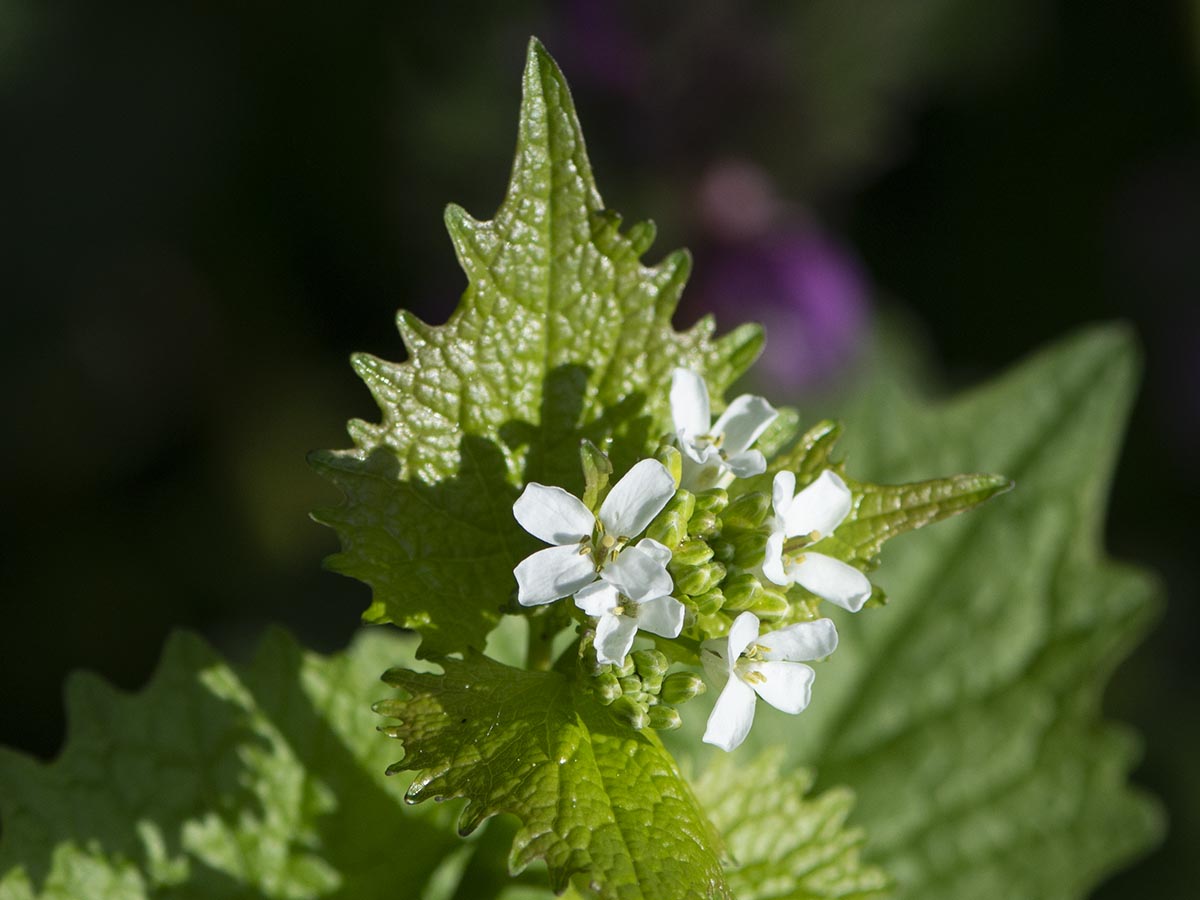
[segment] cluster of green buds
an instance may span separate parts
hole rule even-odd
[[[808,696],[801,682],[812,673],[803,663],[830,654],[837,643],[832,621],[819,618],[818,605],[824,599],[856,612],[873,592],[869,580],[854,566],[820,551],[840,546],[826,541],[851,510],[852,491],[830,466],[820,471],[797,491],[798,472],[769,472],[765,457],[751,445],[777,414],[764,399],[745,395],[734,400],[714,423],[709,416],[706,387],[695,372],[675,370],[671,400],[676,432],[664,437],[652,458],[638,460],[612,485],[613,464],[602,448],[584,440],[581,447],[584,489],[578,497],[560,487],[530,482],[513,506],[514,517],[528,533],[551,545],[527,557],[514,570],[519,606],[538,607],[571,597],[560,609],[580,622],[580,674],[586,688],[615,715],[634,728],[672,729],[680,724],[676,704],[700,692],[702,681],[692,672],[667,673],[671,662],[712,667],[752,689],[715,708],[704,739],[727,749],[741,740],[735,726],[744,719],[729,712],[729,702],[743,703],[774,676],[790,682],[770,699],[790,711]],[[653,641],[655,649],[633,650],[638,638]]]
[[[783,589],[762,575],[762,566],[772,526],[772,499],[765,491],[749,491],[730,499],[727,489],[717,487],[694,493],[680,487],[659,515],[650,523],[645,534],[670,549],[673,557],[667,567],[674,581],[673,595],[690,610],[683,634],[698,641],[726,635],[733,619],[742,612],[751,611],[761,620],[782,623],[816,618],[817,599],[803,589]],[[680,450],[665,442],[655,455],[678,481],[681,464]]]
[[[673,730],[682,724],[677,706],[704,692],[705,684],[699,675],[681,670],[667,675],[671,663],[664,654],[654,649],[637,650],[628,655],[620,665],[600,664],[597,660],[591,633],[586,631],[581,645],[580,666],[592,675],[588,685],[593,696],[616,717],[635,729]]]

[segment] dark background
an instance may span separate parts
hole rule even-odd
[[[0,741],[50,758],[64,736],[59,685],[68,670],[85,666],[132,690],[147,680],[170,628],[196,628],[237,658],[270,622],[280,620],[321,651],[341,647],[356,626],[368,589],[318,569],[336,539],[305,516],[334,495],[303,463],[307,449],[345,446],[344,420],[375,413],[345,361],[357,349],[396,359],[402,352],[390,322],[400,305],[441,322],[464,284],[440,221],[450,199],[484,218],[498,205],[511,159],[525,41],[538,33],[570,79],[606,201],[632,220],[653,216],[661,228],[655,254],[687,244],[697,260],[681,322],[713,307],[724,325],[758,317],[774,338],[761,368],[776,399],[815,396],[850,377],[874,326],[900,317],[918,331],[948,387],[976,382],[1082,323],[1119,317],[1133,323],[1146,349],[1146,377],[1117,479],[1108,534],[1113,555],[1158,569],[1170,592],[1163,622],[1113,680],[1107,707],[1145,734],[1146,756],[1135,777],[1165,800],[1174,826],[1168,843],[1097,896],[1191,897],[1200,874],[1200,718],[1193,529],[1200,428],[1200,164],[1196,82],[1200,26],[1190,3],[915,0],[811,0],[743,5],[713,2],[344,4],[0,2],[0,283],[6,300],[0,347],[7,431],[0,448],[0,600]]]

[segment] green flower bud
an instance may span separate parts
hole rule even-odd
[[[585,489],[582,499],[587,508],[594,510],[598,508],[600,497],[607,486],[613,468],[608,456],[589,440],[582,440],[580,448],[581,460],[585,483]]]
[[[657,702],[663,679],[663,674],[650,674],[642,678],[642,684],[643,690],[649,699],[650,704]]]
[[[754,492],[741,495],[730,503],[721,516],[723,522],[726,527],[746,529],[755,529],[762,525],[771,506],[771,498],[768,494],[761,492]]]
[[[622,696],[614,701],[608,708],[617,719],[637,730],[643,729],[648,723],[648,716],[645,708],[627,696]]]
[[[658,650],[649,649],[635,651],[632,656],[637,673],[643,680],[655,676],[661,677],[667,670],[670,664],[666,656]]]
[[[672,563],[691,566],[701,565],[709,561],[713,555],[713,550],[706,542],[700,539],[691,539],[683,542],[673,552]]]
[[[724,609],[729,612],[736,613],[749,609],[761,598],[764,589],[758,578],[749,572],[728,577],[723,586],[725,597]]]
[[[718,526],[718,522],[716,514],[710,511],[702,511],[696,510],[688,523],[688,533],[694,535],[701,536],[713,534],[717,531]]]
[[[655,730],[673,730],[679,728],[682,722],[678,711],[671,707],[659,705],[650,709],[647,717],[649,727]]]
[[[774,619],[783,617],[789,612],[790,606],[786,597],[783,593],[773,589],[764,589],[760,597],[756,600],[751,609],[760,619]]]
[[[723,564],[728,565],[732,565],[735,555],[735,549],[734,545],[722,537],[709,538],[707,542],[713,550],[715,559]]]
[[[758,531],[738,533],[731,541],[734,547],[734,565],[740,568],[747,569],[755,568],[763,563],[768,535]]]
[[[659,696],[662,704],[674,706],[684,703],[696,696],[705,692],[706,686],[702,678],[695,673],[679,671],[668,675],[663,681]]]
[[[663,464],[672,476],[677,487],[681,481],[682,463],[682,455],[677,448],[669,444],[662,444],[655,453],[655,458]]]
[[[697,597],[693,598],[695,608],[698,615],[710,615],[717,612],[725,606],[726,600],[725,596],[721,589],[715,588]]]
[[[724,510],[728,503],[728,494],[724,489],[715,488],[696,494],[695,507],[696,511],[708,512],[719,514]]]
[[[619,666],[614,666],[612,669],[619,678],[633,676],[635,671],[634,664],[630,656],[626,656]]]
[[[689,596],[698,596],[715,588],[725,576],[726,570],[724,566],[715,562],[710,562],[703,565],[691,567],[683,566],[673,569],[672,574],[675,581],[676,592]]]
[[[605,669],[599,664],[596,651],[592,642],[590,633],[585,633],[580,649],[579,662],[581,670],[592,674],[596,674]]]
[[[622,695],[622,689],[617,676],[610,672],[604,672],[595,678],[592,684],[592,689],[599,702],[604,705],[609,705]]]
[[[635,675],[621,676],[618,680],[619,685],[623,693],[628,694],[642,691],[643,687],[641,679]]]
[[[663,544],[673,550],[688,534],[688,522],[692,516],[695,504],[694,494],[680,488],[647,528],[646,536]]]
[[[644,691],[635,691],[621,695],[636,704],[644,710],[647,710],[652,704],[656,704],[658,700],[657,696]]]

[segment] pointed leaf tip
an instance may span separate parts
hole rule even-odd
[[[433,326],[402,312],[395,322],[410,358],[398,364],[365,353],[351,360],[382,412],[381,422],[354,420],[348,426],[354,449],[309,457],[319,472],[337,483],[346,500],[317,516],[339,532],[343,549],[326,566],[369,584],[374,597],[364,619],[416,628],[423,632],[422,658],[482,646],[511,593],[514,567],[534,548],[512,517],[512,503],[528,481],[563,485],[579,478],[579,437],[610,447],[620,475],[636,459],[649,457],[672,421],[664,385],[679,365],[702,373],[711,390],[722,394],[758,353],[762,338],[755,325],[735,330],[714,341],[711,317],[686,333],[673,330],[670,320],[692,262],[683,250],[650,267],[637,261],[654,236],[651,222],[620,232],[620,216],[603,208],[566,80],[542,43],[533,37],[525,69],[516,154],[505,199],[492,219],[476,219],[454,203],[446,207],[443,218],[468,283],[456,311],[445,323]],[[634,416],[650,421],[650,428],[629,428]]]

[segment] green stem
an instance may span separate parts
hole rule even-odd
[[[531,670],[547,671],[551,668],[552,636],[548,627],[548,615],[529,620],[526,667]]]

